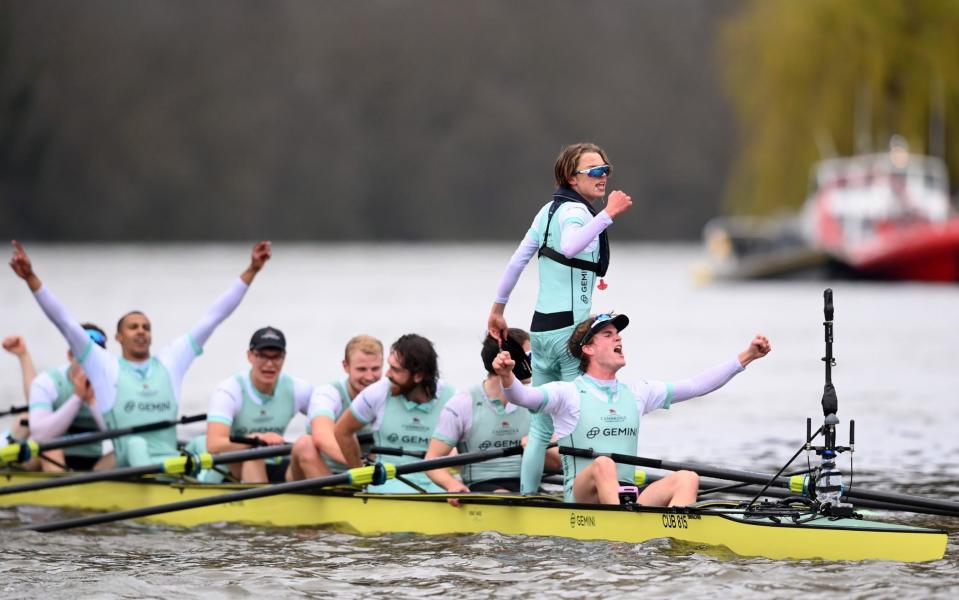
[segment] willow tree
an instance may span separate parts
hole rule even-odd
[[[819,159],[885,149],[892,134],[904,135],[913,151],[945,157],[953,183],[959,180],[959,4],[957,0],[749,0],[723,24],[720,42],[726,88],[733,101],[740,127],[739,151],[726,191],[726,211],[743,214],[768,214],[800,205],[806,194],[811,166]]]

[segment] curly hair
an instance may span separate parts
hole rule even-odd
[[[392,344],[391,351],[397,354],[401,360],[404,368],[410,371],[414,375],[423,375],[422,385],[429,398],[436,397],[439,377],[438,359],[432,342],[424,337],[412,333],[403,335]]]

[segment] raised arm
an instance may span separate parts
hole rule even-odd
[[[13,256],[10,262],[10,266],[17,276],[25,281],[43,311],[59,330],[66,340],[75,357],[84,358],[88,346],[93,346],[92,342],[79,323],[69,315],[65,307],[42,283],[38,276],[34,272],[31,261],[22,245],[14,239],[13,244]]]
[[[761,334],[757,334],[751,342],[747,349],[739,353],[735,359],[731,359],[704,371],[690,378],[672,383],[672,402],[678,402],[705,395],[722,387],[751,362],[768,354],[772,350],[768,339]]]
[[[537,413],[546,403],[546,397],[541,389],[524,385],[516,380],[513,371],[515,363],[508,352],[502,351],[495,358],[492,365],[494,370],[499,377],[504,390],[504,395],[507,401]]]
[[[767,355],[771,350],[771,345],[767,337],[759,332],[753,339],[748,347],[738,355],[738,359],[742,366],[744,368],[753,361]]]
[[[190,330],[190,335],[194,343],[200,347],[204,346],[216,327],[226,319],[239,305],[256,275],[271,257],[271,242],[263,241],[255,245],[252,252],[250,264],[241,274],[238,280],[212,304],[194,327]]]
[[[606,208],[584,223],[573,221],[567,224],[563,224],[561,231],[561,243],[560,252],[568,258],[572,258],[577,254],[581,252],[603,231],[613,223],[613,219],[630,208],[632,204],[631,197],[618,189],[609,194]]]
[[[505,270],[497,287],[496,296],[488,320],[488,332],[495,338],[501,342],[505,340],[508,328],[504,315],[505,307],[514,288],[526,266],[538,249],[538,242],[528,232],[512,256]]]
[[[24,398],[29,401],[31,384],[36,376],[36,370],[30,354],[27,348],[25,341],[21,336],[15,335],[11,335],[3,339],[2,344],[4,349],[17,357],[19,361],[21,370],[22,385],[24,392]]]
[[[562,227],[561,234],[560,252],[568,258],[572,258],[584,250],[601,233],[613,223],[605,210],[600,212],[584,224],[577,221],[570,222]]]

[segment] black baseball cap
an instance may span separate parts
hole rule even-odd
[[[531,362],[530,358],[525,351],[520,343],[513,338],[508,336],[502,344],[502,350],[509,352],[514,363],[513,373],[516,378],[523,381],[532,377]]]
[[[529,379],[532,375],[530,357],[525,351],[520,340],[529,340],[528,333],[520,329],[510,328],[505,342],[501,344],[498,340],[491,335],[487,334],[481,350],[481,358],[488,373],[494,373],[493,362],[498,354],[502,351],[508,351],[515,364],[513,370],[514,375],[521,380]]]
[[[285,336],[281,331],[271,326],[267,326],[256,331],[251,338],[249,348],[251,350],[257,350],[269,348],[273,348],[281,350],[285,352],[286,346]]]

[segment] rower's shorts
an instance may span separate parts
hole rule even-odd
[[[580,361],[569,353],[567,343],[576,325],[549,331],[536,331],[530,332],[533,376],[532,384],[536,386],[555,381],[572,381],[581,374],[579,369]]]
[[[520,478],[496,478],[467,484],[471,491],[476,493],[483,492],[495,492],[504,489],[514,493],[519,493],[520,489]]]
[[[286,481],[286,474],[290,464],[289,458],[283,458],[283,460],[275,462],[267,459],[265,466],[269,483],[282,483]]]

